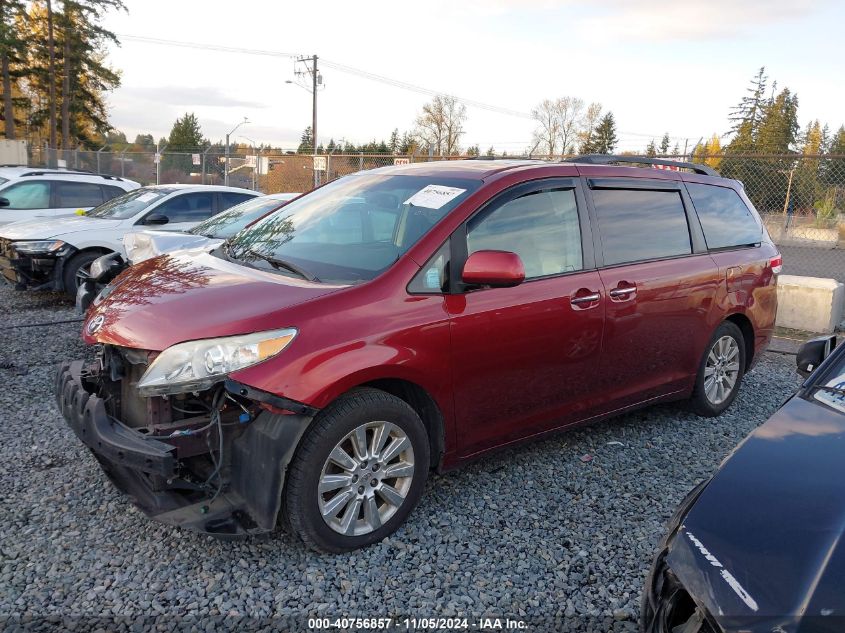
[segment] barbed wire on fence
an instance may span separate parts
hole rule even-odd
[[[741,181],[748,196],[764,219],[776,240],[799,239],[800,230],[806,235],[831,235],[845,225],[845,155],[758,155],[721,154],[717,155],[696,155],[694,159],[717,169],[723,176]],[[309,191],[314,186],[358,171],[397,164],[462,159],[469,156],[440,156],[424,154],[335,153],[303,154],[291,149],[258,147],[247,149],[241,146],[231,151],[229,158],[229,185],[258,189],[265,193]],[[225,181],[226,159],[225,149],[219,146],[168,151],[127,149],[116,151],[55,150],[36,146],[31,149],[30,164],[36,166],[58,166],[101,173],[135,180],[143,184],[197,183],[221,184]],[[558,161],[565,156],[533,155],[536,159]],[[692,160],[683,156],[659,156],[666,159]]]

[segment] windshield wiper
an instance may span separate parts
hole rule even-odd
[[[245,253],[252,255],[267,262],[275,268],[287,270],[311,282],[317,282],[321,281],[316,276],[295,264],[286,260],[276,258],[263,254],[251,249],[246,249]]]
[[[840,388],[831,386],[823,385],[817,385],[811,388],[813,391],[817,391],[817,390],[829,392],[844,396],[845,396],[845,389]]]

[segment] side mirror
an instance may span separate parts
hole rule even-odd
[[[163,225],[168,223],[169,219],[166,215],[159,213],[152,212],[144,219],[144,224],[149,225]]]
[[[466,260],[462,274],[462,281],[467,284],[478,285],[484,285],[496,287],[510,287],[518,285],[525,280],[525,272],[523,264],[519,256],[515,253],[506,251],[482,250],[471,254]]]
[[[828,357],[836,345],[836,336],[832,335],[808,340],[800,346],[796,356],[797,372],[802,376],[806,378]]]
[[[9,207],[11,203],[8,199],[4,197],[0,197],[0,207]]]

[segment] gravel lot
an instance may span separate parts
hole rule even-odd
[[[85,353],[78,339],[79,323],[21,328],[16,325],[75,318],[69,304],[55,294],[16,293],[0,284],[0,375],[4,384],[0,435],[0,615],[32,618],[32,626],[114,630],[116,617],[129,630],[252,628],[307,629],[303,615],[378,617],[482,616],[522,618],[531,630],[635,631],[641,587],[654,548],[675,505],[754,427],[765,420],[798,384],[792,358],[769,354],[746,380],[736,404],[718,420],[703,420],[672,406],[660,406],[495,455],[460,471],[431,478],[420,506],[394,536],[366,550],[339,556],[315,555],[284,532],[266,540],[223,542],[149,522],[111,487],[91,456],[65,426],[55,407],[50,386],[55,362]]]

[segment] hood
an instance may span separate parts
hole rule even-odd
[[[17,222],[0,227],[0,236],[11,240],[59,238],[70,233],[114,227],[121,224],[120,220],[75,215],[66,217],[45,217],[32,220]]]
[[[687,514],[671,544],[667,562],[693,596],[700,600],[727,631],[755,624],[759,625],[777,623],[787,632],[803,631],[811,620],[815,631],[839,630],[845,619],[845,545],[842,540],[845,525],[845,414],[796,396],[747,438],[724,463]]]
[[[122,273],[89,310],[83,328],[83,338],[87,344],[98,342],[157,351],[183,341],[247,333],[298,325],[285,321],[284,311],[293,306],[337,291],[347,286],[310,282],[224,260],[204,252],[178,251],[146,260]],[[94,319],[100,326],[92,333]]]
[[[214,240],[204,236],[181,232],[173,232],[148,230],[137,232],[129,233],[124,236],[123,243],[130,264],[137,264],[145,260],[167,252],[191,248],[202,248],[207,246],[210,250],[224,240]]]

